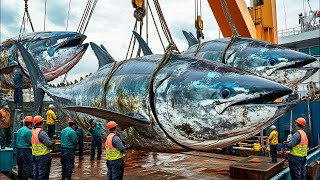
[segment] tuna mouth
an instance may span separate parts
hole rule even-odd
[[[59,48],[63,48],[74,47],[82,44],[86,38],[86,36],[81,34],[76,36],[72,38],[71,38],[64,42],[59,46]]]
[[[292,93],[292,90],[289,88],[284,86],[284,88],[277,90],[276,90],[269,92],[259,92],[252,94],[249,98],[248,96],[244,97],[243,97],[237,101],[232,101],[224,102],[220,104],[214,105],[214,107],[215,111],[219,114],[222,114],[228,107],[235,106],[253,104],[260,104],[271,103],[276,99]]]
[[[56,66],[56,68],[49,69],[51,70],[49,71],[44,72],[43,71],[44,75],[48,81],[54,80],[57,77],[68,72],[70,70],[79,62],[81,58],[84,54],[89,45],[90,44],[86,43],[84,44],[78,45],[78,48],[82,48],[79,52],[72,57],[72,60],[69,61],[60,66]]]
[[[48,52],[49,56],[52,57],[55,53],[56,52],[61,49],[63,49],[75,47],[79,46],[83,43],[86,38],[86,36],[82,34],[79,34],[74,36],[70,38],[68,38],[63,42],[62,42],[59,44],[49,49]]]
[[[206,143],[211,144],[205,149],[202,150],[211,150],[214,148],[221,148],[229,146],[241,141],[245,140],[253,136],[262,131],[273,123],[278,119],[286,114],[296,106],[296,104],[294,103],[277,103],[275,104],[256,104],[252,105],[252,104],[240,106],[236,106],[232,109],[229,111],[233,111],[237,109],[242,108],[246,109],[245,112],[250,113],[250,112],[251,111],[247,109],[257,109],[255,110],[250,110],[255,113],[253,114],[259,115],[263,115],[262,111],[267,111],[267,109],[277,108],[278,109],[272,113],[274,114],[270,116],[266,119],[267,118],[262,118],[262,120],[258,121],[254,124],[250,126],[247,130],[239,131],[233,131],[235,132],[228,131],[228,133],[217,137],[218,139],[219,140],[214,140],[210,143],[210,140]],[[248,114],[247,114],[248,117],[252,115]],[[270,115],[270,113],[267,114]]]
[[[314,58],[311,58],[307,59],[294,61],[283,63],[281,63],[275,66],[269,67],[268,66],[266,72],[268,76],[272,75],[272,73],[278,70],[281,70],[295,68],[299,68],[314,62],[318,59]]]

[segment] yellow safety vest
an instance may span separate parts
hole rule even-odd
[[[119,159],[123,157],[123,153],[118,150],[117,148],[113,147],[112,142],[112,140],[115,135],[114,133],[110,133],[107,138],[106,142],[105,143],[106,155],[106,159],[109,160],[115,160]]]
[[[42,143],[39,140],[39,134],[42,129],[41,128],[37,128],[32,130],[32,137],[31,141],[32,145],[32,155],[36,156],[40,156],[45,155],[49,153],[50,153],[50,149]]]
[[[46,117],[46,123],[49,125],[54,125],[55,123],[55,121],[57,118],[54,111],[50,109],[46,112],[47,119]]]
[[[307,156],[308,142],[307,136],[305,132],[303,130],[299,130],[297,131],[300,135],[301,139],[300,143],[295,146],[290,150],[290,154],[301,157],[303,157]]]

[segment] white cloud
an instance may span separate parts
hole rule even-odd
[[[134,24],[133,9],[130,1],[100,0],[97,4],[86,32],[87,38],[86,42],[92,41],[98,44],[103,44],[114,58],[118,60],[124,59],[126,54]],[[178,0],[160,0],[160,4],[174,39],[180,51],[187,49],[187,44],[181,31],[186,30],[194,33],[194,1]],[[1,22],[3,22],[5,18],[14,19],[9,28],[7,24],[1,23],[1,42],[8,38],[18,35],[23,14],[24,4],[23,0],[1,0],[1,9],[6,8],[12,9],[11,13],[2,14],[9,11],[1,11]],[[298,14],[303,12],[303,6],[309,12],[309,7],[301,1],[281,0],[277,1],[278,30],[285,29],[285,18],[286,16],[287,28],[299,26],[298,21]],[[53,1],[47,0],[47,9],[46,30],[55,31],[64,31],[66,28],[66,23],[69,0],[59,0]],[[80,77],[97,70],[98,63],[90,47],[84,56],[77,66],[69,72],[68,80],[80,79]],[[207,1],[202,1],[202,12],[204,23],[204,28],[205,40],[215,39],[219,37],[219,29],[212,12]],[[44,13],[44,0],[28,0],[29,11],[36,31],[43,31]],[[71,5],[68,31],[76,31],[84,9],[86,5],[87,0],[72,0]],[[151,48],[154,53],[164,53],[152,21],[151,16],[149,16],[149,43]],[[309,0],[313,10],[319,9],[319,0]],[[62,81],[59,77],[55,82]],[[152,12],[156,14],[154,7]],[[284,9],[287,11],[285,17]],[[31,32],[29,26],[27,31]],[[249,0],[245,0],[248,5]]]

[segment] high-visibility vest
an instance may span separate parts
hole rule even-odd
[[[50,149],[42,143],[39,140],[39,134],[42,129],[40,128],[35,128],[37,129],[33,129],[32,133],[32,137],[31,141],[32,145],[32,155],[36,156],[40,156],[45,155],[49,153],[50,153]]]
[[[300,135],[301,139],[300,143],[295,146],[290,150],[290,154],[301,157],[303,157],[307,156],[308,142],[307,136],[305,132],[302,130],[298,130],[298,132]]]
[[[106,155],[106,159],[109,160],[115,160],[119,159],[123,157],[123,153],[118,150],[117,148],[113,147],[112,142],[113,138],[115,135],[114,133],[110,133],[107,138],[106,142],[105,143]]]

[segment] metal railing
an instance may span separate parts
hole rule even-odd
[[[303,32],[306,32],[315,30],[320,29],[320,22],[318,22],[312,26],[301,27],[301,26],[296,27],[283,30],[278,31],[278,37],[283,37],[295,35],[299,34]]]

